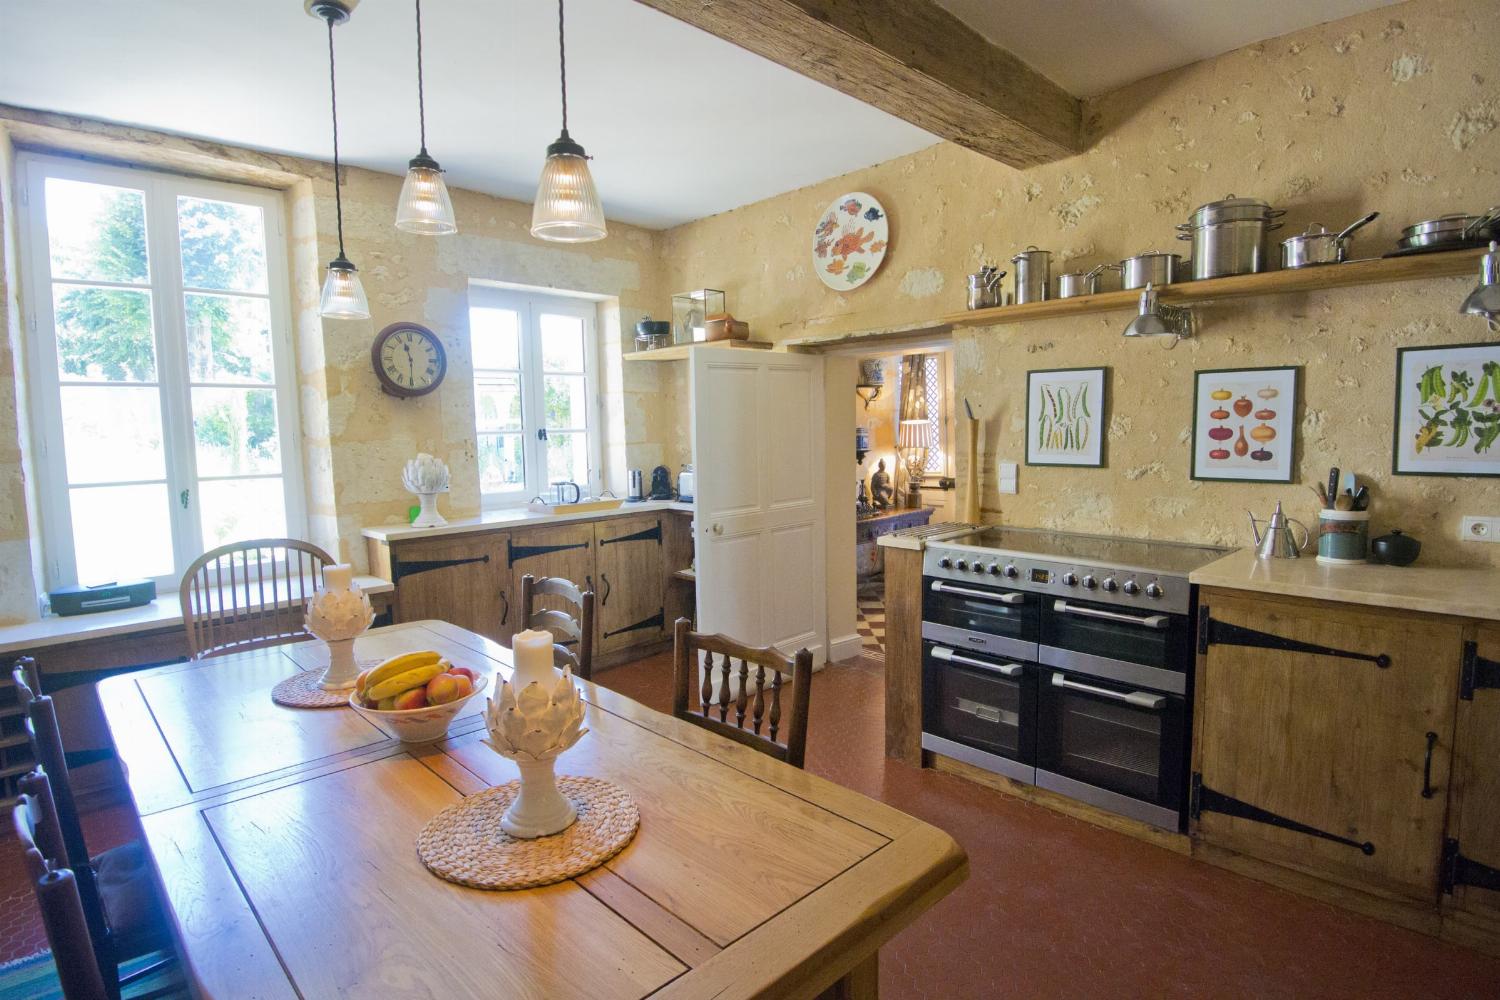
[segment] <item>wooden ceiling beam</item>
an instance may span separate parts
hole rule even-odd
[[[1081,102],[1004,49],[998,48],[932,0],[637,0],[646,5],[847,94],[940,137],[1019,169],[1079,153],[1082,147]]]

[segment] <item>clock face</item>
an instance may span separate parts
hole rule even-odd
[[[413,323],[396,323],[382,330],[375,340],[372,361],[383,390],[391,394],[406,397],[425,394],[436,388],[446,374],[446,356],[440,341],[429,329]]]

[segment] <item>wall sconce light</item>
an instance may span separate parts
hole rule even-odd
[[[1192,337],[1194,330],[1194,315],[1191,309],[1160,303],[1153,284],[1148,283],[1140,296],[1138,316],[1129,323],[1123,332],[1124,337],[1162,337],[1169,336],[1173,338],[1166,348],[1171,350],[1181,339]]]
[[[856,386],[856,395],[864,401],[865,409],[868,410],[873,401],[879,397],[884,386],[884,373],[880,359],[865,359],[860,362],[859,381]]]
[[[1460,308],[1461,313],[1483,317],[1492,331],[1500,332],[1500,244],[1491,240],[1487,253],[1480,257],[1480,282],[1466,297]]]

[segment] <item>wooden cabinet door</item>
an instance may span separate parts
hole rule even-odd
[[[1199,662],[1192,799],[1196,836],[1205,842],[1391,897],[1437,900],[1456,696],[1463,635],[1462,626],[1448,619],[1311,601],[1205,590],[1199,614],[1208,617],[1207,647]]]
[[[1500,624],[1479,626],[1473,644],[1466,649],[1455,742],[1454,790],[1447,873],[1452,892],[1444,896],[1445,908],[1468,916],[1487,926],[1491,936],[1500,936]]]
[[[506,556],[512,583],[512,593],[519,596],[522,576],[529,574],[537,578],[560,577],[569,580],[583,590],[598,590],[594,564],[594,526],[592,522],[570,523],[512,531]],[[535,600],[537,609],[554,608],[576,616],[580,611],[560,598],[542,595]],[[520,610],[518,606],[513,631],[519,630]]]
[[[603,520],[595,523],[596,563],[596,652],[602,654],[661,641],[666,635],[665,592],[665,516],[660,513]]]
[[[498,641],[507,641],[513,629],[503,623],[513,618],[511,580],[506,563],[506,533],[478,533],[428,538],[394,543],[391,553],[391,574],[396,587],[394,617],[397,622],[436,619],[446,621]]]

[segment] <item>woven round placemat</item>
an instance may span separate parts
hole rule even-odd
[[[341,691],[327,691],[320,687],[320,680],[324,673],[323,668],[298,673],[284,679],[272,688],[272,701],[287,707],[302,708],[329,708],[347,706],[348,698],[352,688]]]
[[[483,790],[440,812],[417,836],[417,851],[427,869],[443,879],[472,888],[499,890],[534,888],[559,882],[593,869],[606,862],[626,846],[639,828],[639,812],[634,800],[614,783],[592,777],[558,776],[558,788],[577,808],[577,820],[560,834],[529,840],[517,839],[502,831],[500,819],[519,791],[519,780]]]

